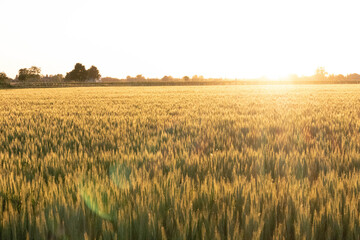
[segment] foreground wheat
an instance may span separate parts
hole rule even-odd
[[[254,86],[87,88],[0,90],[0,239],[325,239],[359,239],[360,232],[360,87],[355,85],[319,86]]]

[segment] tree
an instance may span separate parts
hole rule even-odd
[[[87,80],[91,80],[94,81],[99,80],[101,76],[97,67],[93,66],[91,66],[87,71],[85,67],[85,66],[80,63],[76,63],[73,70],[72,71],[67,73],[65,77],[65,80],[68,81],[78,81],[83,82]]]
[[[203,81],[204,79],[205,78],[201,75],[199,76],[195,75],[192,77],[192,81]]]
[[[62,74],[57,74],[53,76],[50,76],[50,80],[53,81],[59,82],[63,81],[64,77]]]
[[[42,81],[47,82],[62,82],[64,78],[62,74],[58,74],[54,75],[47,75],[41,79]]]
[[[320,67],[316,69],[315,76],[315,80],[319,81],[323,81],[325,80],[328,73],[326,72],[324,67]]]
[[[91,66],[87,71],[87,78],[90,80],[94,81],[99,80],[101,76],[98,69],[94,66]]]
[[[191,79],[187,76],[184,76],[183,79],[185,81],[189,81]]]
[[[34,75],[39,75],[40,77],[41,69],[35,66],[32,66],[32,67],[28,69],[28,70],[30,74],[36,76]]]
[[[174,80],[172,76],[166,76],[166,75],[160,80],[165,81],[173,81]]]
[[[80,63],[76,63],[73,70],[72,71],[67,73],[65,79],[65,80],[70,81],[80,81],[82,82],[86,80],[87,78],[87,73],[88,73],[85,68],[85,66]]]
[[[7,81],[7,77],[5,73],[1,72],[0,73],[0,82],[4,82],[6,79]]]
[[[334,82],[335,80],[335,75],[333,74],[329,74],[327,78],[328,80],[329,81]]]
[[[3,85],[8,85],[9,83],[9,79],[5,73],[1,72],[0,73],[0,86]]]
[[[136,76],[136,81],[145,81],[146,80],[144,76],[141,74],[140,74]]]
[[[35,66],[30,67],[32,68],[26,69],[28,68],[23,68],[19,70],[18,80],[21,81],[26,81],[30,80],[32,81],[36,81],[40,80],[41,77],[40,72],[41,74],[41,69]]]
[[[347,75],[347,80],[351,81],[358,82],[360,81],[360,75],[355,73]]]

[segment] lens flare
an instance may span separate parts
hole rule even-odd
[[[95,181],[87,180],[83,177],[78,186],[80,195],[81,197],[84,201],[86,206],[93,212],[102,218],[106,220],[110,220],[113,218],[111,213],[112,211],[112,207],[109,203],[109,197],[110,199],[109,193],[106,188],[103,187],[104,184],[99,183],[98,185]]]
[[[123,163],[119,165],[115,165],[111,167],[110,168],[110,177],[113,182],[121,189],[126,190],[130,189],[132,186],[130,177],[131,173],[131,169],[127,164]]]
[[[109,191],[109,181],[112,181],[116,186],[122,190],[129,190],[132,186],[130,177],[131,173],[131,168],[127,164],[124,163],[111,166],[109,170],[109,176],[104,179],[92,179],[84,175],[80,179],[78,186],[79,191],[80,195],[88,209],[89,209],[103,219],[108,220],[114,219],[113,213],[116,212],[113,205],[111,205],[109,199],[113,199],[112,192],[113,191]]]

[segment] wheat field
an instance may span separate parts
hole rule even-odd
[[[0,239],[270,239],[360,239],[360,85],[286,85],[281,86],[172,86],[166,87],[101,87],[0,90]]]

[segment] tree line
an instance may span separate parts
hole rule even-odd
[[[34,66],[29,68],[25,68],[19,69],[18,74],[15,79],[11,79],[4,73],[0,73],[0,85],[8,84],[12,80],[16,82],[60,82],[64,81],[75,82],[95,82],[100,80],[101,76],[96,66],[92,66],[87,70],[84,65],[80,63],[76,63],[73,70],[67,73],[65,77],[61,74],[51,75],[41,75],[41,68]]]
[[[128,76],[124,79],[115,78],[111,77],[107,77],[101,78],[102,82],[117,82],[121,81],[134,82],[175,82],[180,81],[185,82],[194,81],[192,82],[213,81],[224,81],[228,80],[251,81],[266,81],[266,78],[252,79],[235,79],[213,78],[206,78],[201,75],[195,75],[191,77],[185,76],[181,78],[177,78],[167,75],[161,78],[147,78],[140,74],[134,77]],[[350,74],[345,76],[341,74],[337,75],[332,74],[328,74],[323,67],[316,68],[315,75],[309,76],[299,76],[295,74],[291,75],[284,79],[280,79],[283,80],[293,82],[360,82],[360,75],[356,73]]]
[[[169,75],[166,75],[161,78],[147,78],[140,74],[133,77],[128,75],[125,79],[121,79],[109,77],[102,78],[96,66],[92,66],[87,70],[84,65],[80,63],[76,63],[73,69],[64,76],[62,74],[50,75],[42,75],[40,67],[33,66],[29,68],[24,68],[20,69],[15,79],[11,79],[4,73],[0,71],[0,87],[9,86],[11,81],[22,83],[23,82],[53,82],[57,83],[64,82],[96,82],[100,81],[105,82],[148,82],[187,82],[191,81],[195,82],[210,81],[216,81],[233,80],[235,79],[211,78],[205,78],[202,76],[195,75],[191,77],[187,76],[180,78],[175,78]],[[320,67],[316,69],[314,76],[304,76],[300,77],[294,74],[283,80],[294,82],[353,82],[360,83],[360,75],[355,73],[349,74],[345,76],[341,74],[336,75],[327,73],[323,67]],[[264,79],[251,79],[254,81],[264,81]],[[249,79],[241,79],[244,80],[249,81]]]
[[[119,81],[138,82],[155,82],[153,81],[160,82],[166,82],[185,81],[183,82],[192,81],[197,81],[212,80],[216,80],[214,79],[207,79],[202,76],[195,75],[192,77],[185,76],[181,78],[176,78],[169,75],[170,76],[166,75],[164,77],[160,78],[147,78],[145,77],[141,74],[138,75],[134,77],[130,76],[128,76],[124,79],[121,79],[109,77],[102,78],[102,82],[114,82]],[[221,79],[216,79],[219,80]]]

